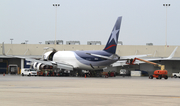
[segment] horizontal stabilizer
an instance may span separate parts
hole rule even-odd
[[[112,60],[113,58],[105,56],[95,54],[87,53],[86,54],[98,57],[106,59]]]
[[[2,44],[2,53],[5,57],[6,54],[5,53],[4,42]]]

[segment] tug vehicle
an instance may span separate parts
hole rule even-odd
[[[131,59],[129,62],[129,59],[126,63],[126,64],[133,65],[134,65],[135,60],[137,60],[142,61],[146,63],[153,64],[155,66],[157,66],[161,68],[161,70],[155,70],[153,75],[149,75],[149,79],[154,79],[152,78],[160,79],[165,78],[163,79],[168,79],[167,73],[168,74],[167,70],[165,70],[165,65],[163,65],[156,63],[145,60],[138,58],[133,58],[135,59]]]

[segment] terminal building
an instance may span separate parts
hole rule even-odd
[[[9,73],[10,71],[11,70],[7,67],[13,66],[11,67],[15,67],[19,70],[18,71],[14,73],[19,73],[19,72],[22,68],[26,68],[29,67],[27,63],[29,63],[23,59],[28,57],[33,58],[31,57],[41,58],[44,53],[48,51],[44,50],[45,47],[52,47],[60,51],[71,51],[96,50],[100,50],[104,49],[105,45],[101,45],[101,41],[89,41],[88,40],[87,45],[80,45],[80,42],[74,41],[70,41],[66,42],[66,45],[63,45],[63,41],[60,40],[56,46],[53,41],[50,41],[45,44],[4,44],[5,54],[9,56],[8,57],[3,55],[3,44],[0,44],[0,73]],[[145,45],[125,45],[124,46],[122,42],[119,42],[117,48],[116,53],[120,56],[138,55],[149,54],[151,54],[146,57],[143,57],[144,59],[149,58],[165,58],[170,56],[170,55],[177,46],[170,46],[166,47],[166,46],[153,45],[152,43],[148,43]],[[155,70],[159,69],[159,67],[155,67],[154,65],[146,63],[142,63],[134,65],[125,65],[117,62],[109,66],[108,66],[103,70],[106,71],[114,71],[118,73],[121,69],[125,69],[129,71],[138,70],[147,72],[148,74],[152,74]],[[180,48],[178,48],[171,59],[165,60],[159,60],[153,61],[153,62],[165,65],[165,69],[168,70],[168,74],[170,77],[173,72],[179,72],[180,70]],[[18,56],[25,57],[24,58],[20,58]]]

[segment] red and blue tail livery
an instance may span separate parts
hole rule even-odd
[[[108,41],[104,49],[104,51],[106,51],[110,53],[115,54],[118,41],[118,40],[120,29],[122,17],[123,16],[119,17],[118,18],[113,29],[111,33]]]

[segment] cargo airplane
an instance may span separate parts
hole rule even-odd
[[[48,65],[62,69],[72,70],[76,69],[89,70],[99,70],[110,65],[115,62],[119,60],[121,60],[121,58],[126,59],[137,57],[143,57],[148,55],[141,55],[129,56],[121,57],[116,54],[116,48],[117,46],[120,29],[121,24],[122,20],[122,15],[120,18],[119,16],[114,26],[106,45],[104,49],[102,50],[84,51],[58,51],[54,49],[45,53],[42,58],[41,60],[38,60],[24,57],[27,61],[31,61],[33,62],[32,67],[38,70],[45,69],[47,65]],[[3,53],[4,55],[6,54],[4,53]],[[23,58],[22,57],[18,57],[21,58]],[[50,48],[45,48],[48,49]]]

